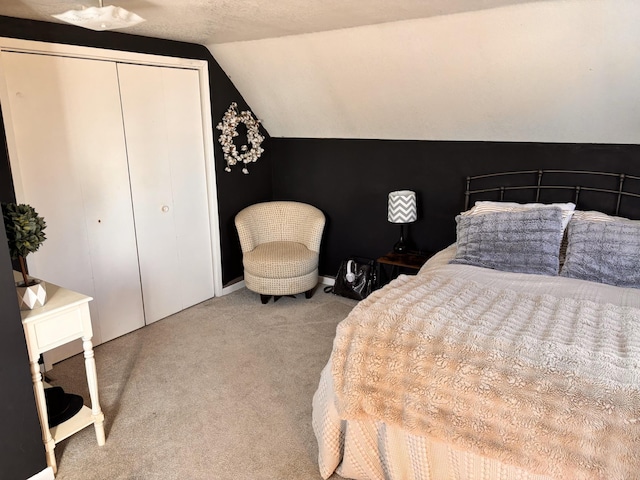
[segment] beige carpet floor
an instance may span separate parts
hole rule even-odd
[[[57,445],[58,480],[114,480],[118,479],[163,480],[233,479],[237,480],[320,479],[317,464],[317,444],[311,427],[311,404],[321,370],[328,360],[337,323],[345,318],[356,302],[329,294],[318,288],[312,299],[283,297],[277,303],[261,304],[258,295],[243,289],[226,296],[213,299],[95,348],[101,404],[106,417],[106,446],[97,447],[93,427],[89,427]],[[49,375],[52,384],[89,399],[82,356],[78,355],[55,365]]]

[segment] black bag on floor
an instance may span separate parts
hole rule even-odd
[[[357,257],[350,257],[349,259],[342,261],[336,277],[334,285],[324,290],[340,296],[357,300],[361,300],[365,298],[374,290],[376,273],[375,268],[375,261],[368,259]]]

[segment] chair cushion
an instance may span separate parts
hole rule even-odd
[[[250,252],[246,252],[243,256],[243,264],[245,270],[255,276],[266,278],[282,279],[296,277],[306,275],[314,271],[318,265],[318,253],[310,250],[304,245],[296,242],[277,241],[275,242],[270,242],[259,245]]]

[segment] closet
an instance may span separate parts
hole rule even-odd
[[[214,262],[212,254],[211,187],[208,183],[207,155],[208,139],[204,128],[199,70],[88,58],[2,50],[0,57],[2,80],[2,106],[17,201],[30,204],[45,218],[47,239],[39,251],[28,258],[31,275],[93,297],[91,305],[95,344],[108,341],[214,296]],[[58,352],[52,363],[81,350],[77,344],[70,351]]]

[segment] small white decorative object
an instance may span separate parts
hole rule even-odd
[[[224,170],[230,173],[231,167],[240,162],[244,164],[242,171],[245,175],[249,173],[246,165],[259,159],[264,150],[261,146],[264,137],[259,130],[260,121],[255,118],[250,111],[246,111],[238,112],[237,103],[233,102],[225,113],[222,121],[215,127],[222,132],[219,138],[227,165]],[[248,144],[242,145],[239,152],[233,140],[238,135],[237,128],[240,123],[246,124],[247,132],[247,140]]]
[[[16,285],[17,292],[20,310],[29,310],[44,306],[46,299],[46,291],[45,282],[37,280],[35,284],[28,286],[22,286]]]

